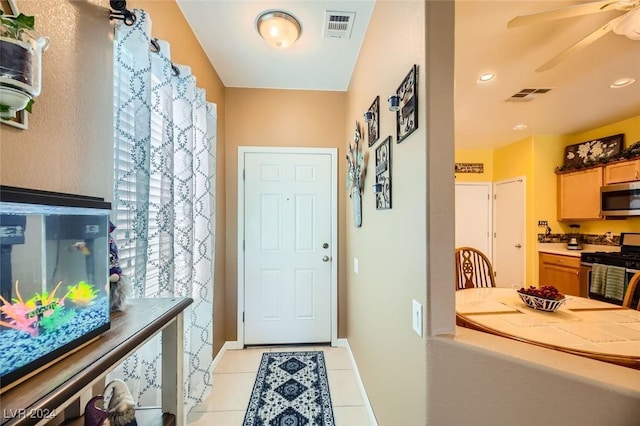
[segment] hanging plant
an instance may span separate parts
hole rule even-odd
[[[35,18],[21,13],[16,16],[7,15],[0,9],[0,55],[3,72],[0,78],[0,117],[6,119],[12,119],[17,111],[24,110],[31,112],[35,97],[40,94],[40,72],[41,52],[48,47],[48,39],[39,35],[35,30]]]

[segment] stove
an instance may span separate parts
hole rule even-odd
[[[595,263],[613,266],[623,267],[629,270],[640,271],[640,233],[622,233],[620,241],[621,247],[620,252],[585,252],[581,253],[581,263],[591,264]]]
[[[613,266],[625,268],[624,288],[625,292],[629,281],[634,274],[640,271],[640,233],[622,233],[620,242],[621,246],[619,252],[585,252],[581,253],[581,269],[580,273],[581,287],[582,291],[587,291],[590,298],[601,300],[619,305],[622,305],[622,299],[618,299],[619,296],[612,297],[608,292],[604,292],[600,290],[592,290],[591,275],[592,264],[597,264],[609,266]],[[640,298],[640,294],[635,294],[632,299],[636,301]],[[601,285],[594,285],[594,289],[600,289]]]
[[[626,253],[622,252],[585,252],[581,253],[581,263],[593,264],[595,263],[614,266],[619,266],[631,270],[640,271],[640,253]]]

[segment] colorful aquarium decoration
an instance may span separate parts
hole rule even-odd
[[[108,330],[110,325],[109,286],[109,219],[110,205],[99,198],[30,190],[0,186],[0,242],[2,255],[0,273],[0,354],[0,390],[21,378]]]
[[[80,281],[76,286],[70,287],[69,286],[67,296],[76,306],[87,306],[91,305],[98,296],[99,292],[94,286],[84,281]]]

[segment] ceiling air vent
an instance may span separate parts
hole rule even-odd
[[[524,88],[517,93],[513,95],[505,101],[512,102],[530,102],[536,98],[540,95],[547,93],[553,89],[550,88]]]
[[[352,29],[355,16],[355,12],[325,11],[324,34],[324,38],[349,39],[351,36]]]

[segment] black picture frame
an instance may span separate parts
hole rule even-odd
[[[392,189],[391,178],[392,158],[391,154],[392,140],[392,136],[388,136],[375,150],[376,183],[374,192],[375,194],[376,209],[380,210],[392,208]]]
[[[379,139],[380,130],[379,119],[379,109],[380,97],[377,95],[375,99],[369,108],[367,112],[371,112],[373,117],[371,121],[367,123],[368,131],[368,146],[370,147],[374,145]]]
[[[396,122],[397,144],[403,141],[418,128],[418,65],[414,64],[412,68],[396,91],[399,98],[400,107],[396,114]]]

